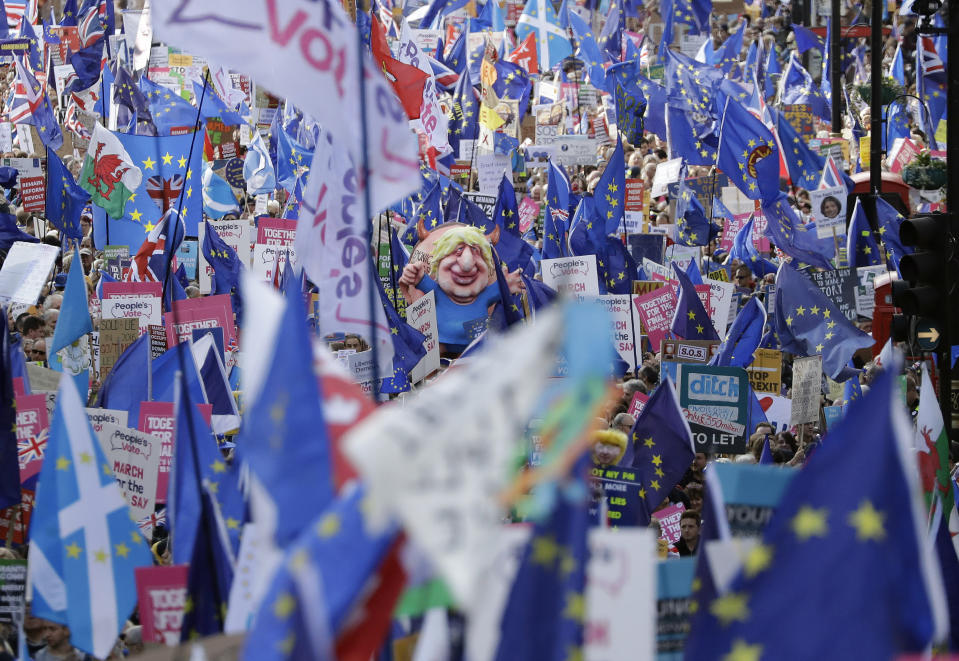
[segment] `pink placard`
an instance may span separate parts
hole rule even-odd
[[[762,252],[768,252],[770,245],[769,239],[765,235],[767,222],[763,213],[758,211],[754,213],[736,214],[732,220],[726,219],[724,223],[722,235],[720,241],[720,246],[721,250],[728,252],[731,248],[736,235],[749,219],[750,215],[754,216],[752,232],[752,239],[755,247]]]
[[[661,343],[669,334],[671,322],[676,303],[676,296],[672,287],[667,286],[633,299],[640,317],[642,330],[648,337],[650,342],[654,348],[660,347]]]
[[[519,227],[521,235],[526,233],[539,214],[540,210],[540,204],[535,201],[531,198],[527,196],[520,203],[518,208],[520,223]]]
[[[911,139],[905,138],[899,148],[893,157],[893,161],[890,167],[890,172],[895,173],[900,173],[906,164],[908,164],[920,151],[917,145]]]
[[[627,413],[635,419],[640,414],[648,400],[649,396],[640,392],[636,392],[632,399]]]
[[[107,299],[122,296],[154,296],[158,298],[162,298],[162,284],[158,282],[103,282],[103,299]]]
[[[186,596],[188,575],[188,565],[140,567],[135,569],[135,579],[137,590],[143,643],[160,643],[169,646],[174,646],[180,643],[180,633]]]
[[[21,484],[39,473],[41,468],[49,433],[49,422],[45,394],[19,395],[15,397],[16,409],[16,430]]]
[[[225,347],[229,355],[236,347],[237,343],[231,301],[228,293],[207,297],[174,301],[172,313],[166,314],[165,318],[168,346],[172,347],[182,341],[192,337],[193,329],[218,327],[223,328]],[[228,363],[232,364],[228,354]],[[178,323],[173,323],[174,317]]]
[[[685,509],[684,505],[680,503],[662,509],[652,514],[660,521],[662,533],[661,537],[666,540],[671,544],[675,544],[678,540],[680,536],[680,522],[681,516]]]
[[[156,503],[165,503],[169,481],[172,461],[174,442],[174,404],[170,402],[161,402],[143,401],[140,406],[137,429],[161,439],[160,458],[157,481]]]

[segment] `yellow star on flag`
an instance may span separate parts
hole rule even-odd
[[[882,540],[885,536],[884,524],[885,514],[875,509],[870,502],[867,500],[862,502],[858,509],[849,514],[848,518],[849,524],[855,528],[857,539],[864,541],[869,540],[878,541]]]
[[[793,518],[791,522],[791,526],[795,534],[801,541],[805,541],[814,536],[825,537],[827,533],[827,512],[825,508],[818,509],[804,504]]]

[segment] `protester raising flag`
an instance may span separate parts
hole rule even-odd
[[[79,185],[90,194],[93,203],[99,206],[112,218],[118,219],[124,216],[126,203],[140,186],[143,177],[142,172],[135,164],[118,138],[97,122],[81,171]]]

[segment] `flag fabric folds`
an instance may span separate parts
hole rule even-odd
[[[679,282],[680,290],[671,324],[672,333],[681,339],[698,340],[716,340],[720,339],[704,306],[687,274],[673,263],[673,270],[676,278]]]
[[[758,298],[750,298],[737,315],[728,332],[725,340],[714,357],[710,364],[720,366],[746,367],[752,363],[755,350],[759,347],[762,338],[767,317],[764,305]]]
[[[75,247],[61,306],[60,313],[49,348],[51,355],[71,344],[85,334],[93,331],[92,321],[89,313],[86,283],[83,273],[83,267],[79,252],[79,243]]]
[[[74,180],[73,176],[59,158],[54,150],[47,148],[47,168],[46,217],[59,231],[63,232],[66,238],[78,240],[83,239],[80,225],[80,218],[84,208],[90,201],[90,195]]]

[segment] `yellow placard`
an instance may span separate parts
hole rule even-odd
[[[871,140],[869,135],[865,136],[861,136],[859,140],[859,157],[863,168],[870,168]]]
[[[781,390],[782,376],[782,351],[760,348],[755,351],[753,363],[747,369],[750,384],[754,391],[761,393],[779,395]]]

